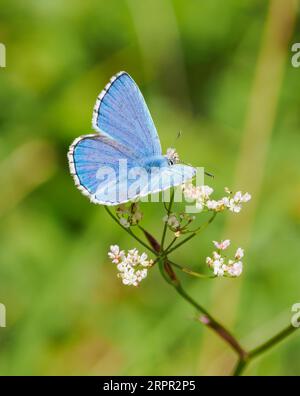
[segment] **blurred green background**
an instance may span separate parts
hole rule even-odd
[[[300,70],[291,66],[291,44],[300,41],[298,3],[290,0],[202,1],[167,0],[7,1],[0,0],[0,41],[7,46],[7,67],[0,69],[0,233],[0,300],[7,308],[7,328],[0,328],[0,373],[10,375],[90,374],[95,375],[178,375],[229,374],[236,358],[226,345],[193,320],[194,312],[163,280],[157,270],[153,270],[139,288],[124,287],[116,277],[116,270],[106,257],[109,246],[116,243],[126,249],[138,246],[110,220],[102,207],[91,204],[75,187],[69,173],[66,155],[69,145],[76,136],[91,132],[92,110],[96,97],[112,75],[121,70],[127,70],[141,87],[157,127],[164,150],[173,145],[179,129],[183,135],[175,144],[183,160],[204,167],[216,176],[206,181],[221,195],[225,186],[251,192],[254,198],[240,215],[228,214],[219,216],[206,233],[195,239],[174,255],[174,260],[196,269],[203,267],[206,255],[211,252],[211,240],[231,237],[233,245],[246,247],[245,270],[241,279],[204,281],[181,276],[188,291],[223,323],[230,327],[246,347],[256,346],[290,322],[292,304],[299,302],[300,254],[300,170],[299,166],[300,128]],[[252,364],[245,374],[264,375],[300,375],[300,334],[296,334]],[[144,226],[156,235],[161,235],[163,210],[162,204],[144,204]]]

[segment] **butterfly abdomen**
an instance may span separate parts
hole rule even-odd
[[[164,156],[160,155],[156,156],[149,157],[144,159],[143,164],[144,167],[148,169],[153,167],[157,167],[160,168],[168,165],[168,161],[167,160]]]

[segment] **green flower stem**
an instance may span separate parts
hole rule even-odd
[[[188,274],[203,278],[205,275],[200,274],[169,260],[167,255],[185,243],[197,234],[201,230],[205,228],[214,220],[216,213],[194,233],[170,249],[170,245],[166,250],[162,250],[162,246],[157,241],[150,233],[140,226],[137,227],[142,231],[152,247],[149,246],[132,232],[132,230],[122,226],[110,210],[105,206],[106,210],[116,223],[121,227],[142,245],[153,253],[156,257],[155,263],[158,261],[159,268],[162,275],[166,282],[172,286],[181,297],[195,308],[202,315],[196,319],[211,329],[231,347],[237,354],[239,358],[233,373],[234,377],[241,375],[250,362],[270,349],[299,329],[290,325],[268,340],[250,351],[246,351],[240,344],[237,339],[204,308],[189,295],[183,288],[180,281],[171,267],[173,266]],[[170,214],[172,204],[170,203],[168,210]],[[161,239],[164,243],[165,236]],[[167,226],[164,232],[166,235]]]
[[[245,369],[247,364],[248,364],[247,358],[240,358],[237,363],[233,373],[232,375],[235,376],[240,376]]]
[[[242,373],[250,362],[275,346],[286,338],[297,330],[299,328],[289,325],[284,329],[274,336],[254,349],[250,350],[245,358],[240,358],[237,364],[233,373],[234,376],[238,376],[242,374]]]
[[[162,237],[161,242],[161,250],[163,250],[164,246],[165,239],[167,231],[168,226],[168,222],[166,221],[164,225]],[[174,200],[174,190],[172,190],[171,195],[170,202],[167,211],[168,218],[171,212],[172,207]]]
[[[284,329],[270,339],[266,341],[266,342],[255,348],[249,352],[249,358],[252,359],[260,355],[274,346],[280,342],[288,336],[297,330],[298,328],[291,325],[290,325]]]
[[[222,325],[215,319],[214,319],[210,313],[190,296],[183,288],[179,280],[173,272],[172,279],[168,280],[168,283],[172,285],[180,296],[182,297],[202,314],[200,318],[197,318],[200,322],[204,324],[215,332],[237,353],[240,358],[245,357],[246,353],[234,336]],[[170,265],[168,260],[165,260],[164,264],[164,268],[169,276],[168,265]],[[164,276],[165,280],[167,278]]]
[[[212,279],[216,277],[214,276],[213,276],[202,274],[198,272],[196,272],[186,267],[180,265],[174,262],[169,259],[168,258],[168,262],[173,266],[181,270],[181,271],[193,276],[204,279]]]
[[[170,244],[164,249],[164,252],[168,252],[173,245],[176,241],[178,238],[176,237],[174,237]]]
[[[212,223],[215,218],[217,214],[217,212],[214,212],[210,219],[205,223],[196,230],[198,231],[195,231],[190,235],[176,245],[172,248],[166,251],[166,254],[169,254],[174,251],[187,242],[198,234],[199,232],[204,230],[208,225]]]
[[[173,286],[177,293],[201,313],[203,315],[197,318],[200,322],[210,328],[232,348],[237,354],[239,358],[233,373],[234,376],[241,375],[243,371],[250,362],[253,359],[259,356],[284,339],[298,328],[291,326],[289,326],[261,345],[248,352],[242,347],[238,341],[228,330],[209,314],[209,312],[188,295],[182,287],[180,282],[176,275],[170,268],[172,264],[166,256],[166,250],[163,256],[160,257],[159,264],[159,269],[167,283]],[[145,235],[155,250],[159,252],[160,251],[160,247],[158,243],[152,235],[145,231]],[[215,218],[213,217],[210,220],[210,222]]]

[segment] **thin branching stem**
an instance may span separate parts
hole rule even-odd
[[[133,232],[130,228],[127,228],[123,226],[120,223],[118,219],[111,211],[107,206],[104,206],[105,209],[112,219],[124,230],[136,240],[147,249],[153,253],[153,254],[157,255],[157,252],[149,246],[134,233]]]
[[[165,249],[164,248],[164,244],[166,236],[168,225],[168,218],[171,212],[172,207],[174,200],[174,190],[172,190],[171,194],[170,201],[169,205],[167,209],[167,220],[164,225],[162,237],[161,242],[161,250]]]
[[[231,347],[238,354],[238,360],[232,375],[237,376],[241,375],[250,362],[275,346],[280,342],[296,331],[299,328],[290,325],[271,338],[260,345],[249,351],[245,350],[234,336],[201,305],[190,296],[184,289],[180,281],[173,270],[172,266],[188,274],[202,278],[210,278],[208,276],[198,273],[169,260],[168,255],[188,241],[206,227],[214,220],[216,213],[195,232],[172,248],[174,241],[164,250],[154,237],[150,233],[140,226],[137,227],[144,233],[151,246],[149,246],[129,229],[121,225],[117,217],[105,206],[107,212],[117,224],[142,245],[153,253],[156,257],[155,262],[157,262],[161,273],[166,282],[171,285],[182,298],[190,304],[201,314],[196,319],[211,329]],[[164,243],[167,231],[167,227],[165,223],[162,239],[162,243]],[[170,215],[174,196],[173,194],[168,209]]]
[[[297,327],[290,325],[284,329],[270,339],[265,342],[252,350],[249,353],[249,359],[253,359],[260,355],[271,348],[276,345],[288,336],[297,330]]]
[[[268,351],[286,338],[297,330],[298,328],[294,326],[289,325],[274,336],[265,342],[251,350],[247,352],[247,356],[243,358],[241,357],[237,363],[233,373],[234,376],[238,376],[241,375],[251,361],[260,356],[264,353]]]
[[[212,279],[216,277],[213,275],[208,275],[204,274],[194,271],[189,268],[183,266],[174,262],[169,259],[168,258],[168,262],[173,266],[179,269],[183,272],[196,277],[204,279]]]
[[[198,234],[199,232],[204,230],[208,225],[212,223],[215,218],[217,214],[215,211],[208,221],[203,224],[194,232],[176,245],[172,248],[166,251],[166,254],[170,254],[171,253],[190,240]]]
[[[174,237],[170,244],[164,249],[164,252],[168,252],[176,241],[177,239],[178,238]]]

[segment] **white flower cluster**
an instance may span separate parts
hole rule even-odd
[[[220,242],[213,241],[214,245],[218,249],[212,253],[212,257],[207,257],[206,262],[213,271],[215,276],[221,277],[225,276],[232,277],[236,277],[240,276],[243,270],[243,264],[241,260],[244,255],[244,251],[242,248],[238,248],[235,254],[234,259],[227,260],[225,256],[222,255],[222,251],[226,250],[230,244],[230,240],[225,240]]]
[[[213,192],[212,188],[208,186],[195,186],[190,182],[183,185],[182,188],[185,199],[191,201],[195,201],[196,208],[200,211],[205,209],[218,212],[228,209],[235,213],[239,213],[242,208],[242,204],[247,202],[251,199],[251,195],[247,192],[243,194],[240,190],[234,194],[227,188],[224,189],[227,195],[218,200],[214,200],[210,197]]]
[[[109,258],[111,259],[112,263],[116,264],[119,272],[117,277],[121,278],[124,285],[129,285],[138,286],[141,281],[147,276],[148,270],[153,264],[153,260],[149,260],[147,254],[143,253],[140,255],[137,249],[130,249],[126,255],[125,250],[120,250],[119,245],[111,245],[108,254]]]
[[[130,205],[123,204],[119,205],[116,210],[116,214],[118,218],[120,223],[123,227],[128,228],[131,226],[136,225],[140,222],[143,216],[143,214],[140,209],[139,203],[135,202],[133,203],[128,204]]]

